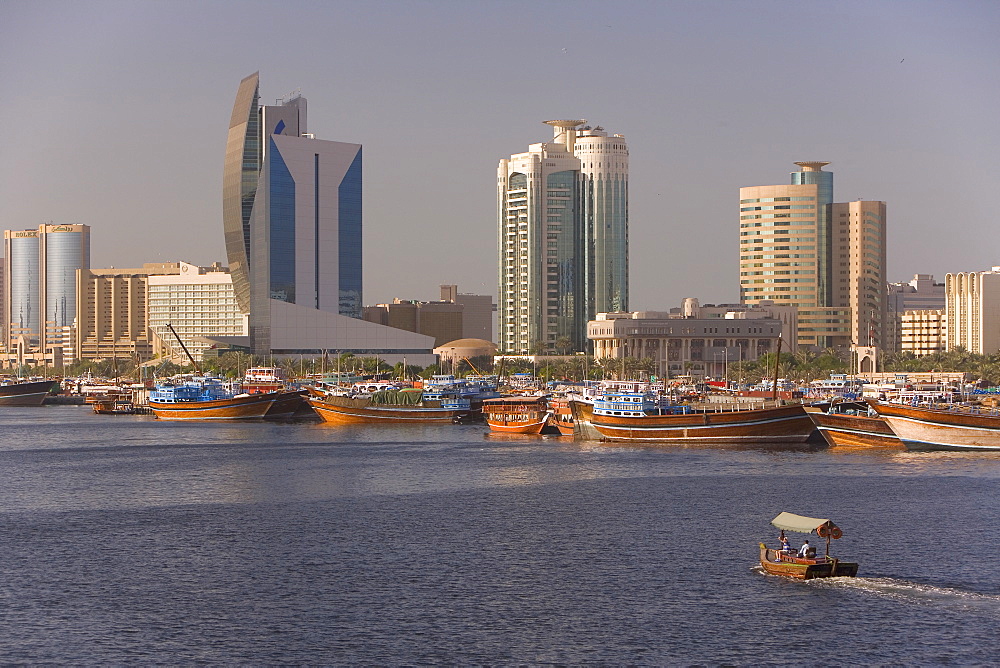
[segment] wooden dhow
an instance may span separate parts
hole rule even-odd
[[[167,420],[250,420],[263,418],[281,393],[275,392],[252,394],[232,394],[216,379],[206,378],[177,384],[169,383],[158,385],[150,395],[148,403],[150,409],[158,419]]]
[[[808,440],[814,429],[813,422],[800,404],[755,408],[744,408],[719,405],[716,409],[693,409],[686,405],[662,406],[647,395],[621,393],[605,395],[595,401],[590,422],[603,440],[614,442],[708,444],[802,443]]]
[[[872,407],[887,423],[907,449],[916,451],[939,450],[992,451],[1000,450],[1000,414],[997,410],[966,406],[954,406],[947,408],[934,408],[881,402],[872,403]]]
[[[379,391],[369,396],[358,397],[331,395],[307,397],[308,403],[325,422],[342,425],[353,424],[425,424],[458,422],[468,419],[471,412],[469,400],[439,401],[422,401],[422,390],[404,390]]]
[[[821,538],[826,538],[826,555],[817,557],[815,545],[803,557],[789,550],[767,548],[763,542],[759,543],[761,569],[769,574],[800,579],[809,579],[833,577],[855,577],[859,567],[857,563],[845,562],[829,556],[830,539],[840,539],[844,532],[830,520],[806,517],[783,511],[770,523],[781,530],[780,540],[785,541],[784,531],[790,531],[807,534],[815,533]]]
[[[519,434],[540,434],[549,422],[550,416],[546,397],[506,397],[485,400],[482,404],[485,421],[492,432]]]
[[[826,410],[816,406],[806,406],[805,410],[824,439],[830,447],[861,448],[888,448],[903,449],[903,444],[881,416],[869,412],[868,404],[864,402],[833,403]]]
[[[46,397],[59,382],[58,380],[32,380],[26,381],[11,380],[0,383],[0,406],[40,406]]]

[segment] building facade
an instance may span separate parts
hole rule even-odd
[[[818,348],[857,344],[883,346],[886,299],[883,294],[885,258],[885,203],[876,201],[833,203],[833,175],[822,169],[828,162],[795,162],[802,169],[791,173],[790,184],[740,188],[740,298],[743,303],[754,304],[764,300],[796,306],[799,314],[798,344]]]
[[[947,320],[944,309],[916,309],[906,311],[899,315],[899,352],[908,353],[918,357],[946,351],[947,347]]]
[[[493,341],[493,323],[496,311],[496,306],[491,295],[482,295],[459,293],[457,285],[440,285],[440,300],[444,302],[451,302],[462,306],[462,338],[466,338]]]
[[[946,338],[948,351],[960,347],[976,354],[992,354],[1000,351],[1000,266],[994,266],[990,271],[950,273],[945,276],[946,309]]]
[[[902,341],[902,323],[904,315],[910,311],[932,311],[945,309],[945,284],[936,282],[932,274],[916,274],[912,280],[907,282],[887,283],[886,323],[885,332],[886,339],[885,350],[892,352],[901,352],[904,348]]]
[[[207,268],[180,262],[177,274],[150,275],[146,278],[147,286],[148,324],[151,335],[154,355],[170,357],[186,365],[187,361],[181,343],[185,346],[196,361],[201,361],[203,351],[212,345],[207,339],[211,337],[235,337],[246,336],[247,320],[238,305],[232,277],[228,270],[217,263]],[[170,327],[178,334],[176,338]]]
[[[389,327],[422,334],[434,338],[434,346],[438,347],[448,342],[463,338],[464,306],[450,301],[422,302],[410,300],[394,299],[392,303],[365,307],[363,313],[364,320]]]
[[[610,135],[599,126],[592,128],[580,120],[545,121],[554,129],[553,141],[529,145],[528,151],[500,160],[497,175],[497,201],[499,268],[498,340],[501,351],[515,353],[555,349],[558,340],[570,340],[572,349],[583,350],[586,343],[586,322],[602,311],[620,311],[628,309],[628,148],[623,135]]]
[[[151,275],[179,275],[181,263],[149,263],[140,268],[116,268],[80,270],[77,276],[77,322],[75,334],[75,359],[90,359],[131,358],[141,362],[154,357],[154,347],[147,316],[147,278]]]
[[[782,321],[770,318],[746,318],[747,312],[728,318],[677,318],[668,313],[654,312],[636,312],[632,313],[603,313],[588,323],[588,337],[594,345],[594,356],[596,360],[632,358],[651,358],[654,362],[657,375],[663,377],[691,376],[696,378],[717,377],[738,377],[741,362],[757,360],[762,355],[777,350],[778,340],[782,335]]]

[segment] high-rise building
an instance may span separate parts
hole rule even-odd
[[[628,306],[628,148],[623,135],[609,135],[602,127],[583,126],[585,120],[546,120],[555,133],[552,141],[529,145],[528,151],[499,161],[497,187],[499,267],[499,348],[506,353],[522,353],[555,349],[559,340],[570,340],[572,349],[583,350],[586,344],[586,323],[599,312],[627,310]]]
[[[835,203],[830,207],[831,253],[832,257],[830,275],[832,306],[851,308],[851,341],[859,345],[885,347],[886,339],[884,331],[886,320],[885,268],[886,264],[886,207],[884,202],[859,200],[845,203]]]
[[[740,294],[742,303],[755,304],[765,300],[798,307],[798,344],[819,348],[855,345],[882,345],[885,310],[883,289],[885,272],[885,206],[884,202],[864,201],[833,203],[833,173],[821,170],[828,162],[795,162],[802,170],[791,173],[791,184],[740,188]]]
[[[230,121],[223,180],[223,219],[228,257],[238,308],[249,314],[250,346],[254,354],[299,355],[338,351],[394,357],[426,355],[425,365],[431,362],[432,339],[417,334],[397,332],[361,321],[362,291],[362,147],[358,144],[320,140],[307,132],[305,99],[296,94],[271,106],[260,104],[259,76],[256,72],[241,81]]]
[[[948,351],[961,347],[974,354],[993,354],[1000,351],[1000,266],[994,266],[990,271],[950,273],[945,276],[946,308],[946,338]]]
[[[18,344],[21,348],[30,347],[37,348],[40,338],[41,309],[40,304],[40,275],[39,234],[38,230],[26,230],[22,231],[5,231],[5,279],[6,293],[4,319],[8,351]]]
[[[15,352],[22,361],[27,354],[33,361],[57,364],[73,361],[73,334],[77,312],[76,274],[79,269],[89,269],[90,247],[90,226],[78,224],[41,224],[37,230],[5,231],[5,285],[7,289],[4,316],[8,352]]]

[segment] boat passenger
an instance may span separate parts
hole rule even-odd
[[[781,545],[781,552],[791,554],[792,550],[790,543],[787,537],[782,533],[780,537]]]
[[[805,540],[803,544],[800,548],[798,552],[798,557],[803,558],[809,558],[810,554],[815,555],[815,549],[810,545],[808,540]]]

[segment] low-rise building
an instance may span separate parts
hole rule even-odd
[[[907,282],[889,283],[887,287],[886,351],[903,351],[902,336],[902,325],[904,314],[913,311],[943,310],[945,306],[945,284],[936,282],[932,274],[916,274],[913,279]]]
[[[588,323],[587,336],[593,346],[595,359],[649,358],[654,361],[656,375],[666,377],[685,375],[697,378],[727,376],[732,365],[755,360],[762,355],[776,350],[784,327],[780,319],[748,316],[748,311],[731,313],[732,317],[718,318],[679,318],[663,312],[599,313],[597,319]]]
[[[945,351],[947,344],[947,320],[944,309],[928,309],[924,310],[908,310],[899,315],[899,352],[910,353],[918,357]]]

